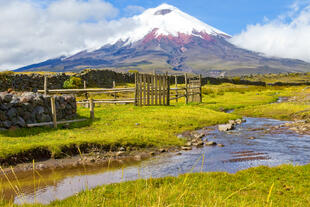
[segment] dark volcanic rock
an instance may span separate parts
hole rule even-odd
[[[52,119],[51,111],[50,96],[43,96],[42,94],[34,93],[21,93],[20,95],[4,92],[0,94],[1,99],[0,106],[0,128],[10,129],[14,129],[22,127],[26,127],[27,124],[45,122],[50,122]],[[76,100],[74,96],[67,95],[63,97],[56,96],[56,105],[60,108],[57,108],[57,120],[70,119],[76,117]]]

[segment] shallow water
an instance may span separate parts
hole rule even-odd
[[[104,167],[93,167],[89,169],[79,168],[63,169],[59,171],[57,175],[61,179],[56,179],[52,182],[45,184],[37,188],[35,194],[33,193],[32,180],[32,176],[29,176],[29,184],[23,187],[23,191],[24,195],[15,197],[15,203],[27,203],[38,202],[46,204],[57,199],[61,200],[73,195],[83,190],[106,184],[152,177],[176,176],[180,174],[191,172],[199,172],[220,171],[234,173],[240,170],[262,165],[270,166],[274,166],[286,163],[302,165],[310,162],[310,136],[306,135],[299,135],[286,129],[280,129],[276,131],[266,130],[271,126],[277,126],[283,124],[284,122],[276,120],[260,118],[246,118],[247,122],[237,127],[236,130],[228,132],[219,132],[214,126],[205,138],[224,145],[226,147],[210,147],[196,148],[191,151],[182,151],[180,156],[176,153],[170,153],[156,157],[150,159],[139,163],[132,163],[109,170]],[[42,175],[43,181],[45,176],[52,176],[53,172]],[[10,193],[6,192],[6,195],[14,195],[14,191]],[[248,139],[251,137],[255,137],[255,139]]]

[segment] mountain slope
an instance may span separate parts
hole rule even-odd
[[[310,71],[310,64],[302,61],[289,59],[273,58],[268,58],[254,52],[239,48],[229,42],[230,36],[223,32],[196,19],[174,7],[166,4],[164,4],[156,8],[147,10],[141,15],[132,17],[137,26],[129,32],[110,38],[102,48],[92,51],[83,51],[70,57],[63,57],[18,69],[18,71],[37,71],[41,70],[62,72],[69,71],[78,71],[88,68],[107,68],[121,71],[134,69],[141,71],[149,71],[157,70],[173,72],[188,72],[207,73],[214,70],[221,71],[227,71],[232,74],[236,73],[239,74],[264,71],[264,73],[271,72],[295,72]]]

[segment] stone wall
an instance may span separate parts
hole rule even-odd
[[[52,121],[51,106],[50,96],[45,96],[41,94],[37,93],[29,92],[20,93],[12,92],[0,92],[0,130],[9,129],[13,127],[26,127],[26,124],[38,123],[43,122],[48,122]],[[56,96],[57,120],[71,119],[76,117],[76,100],[74,96],[68,95],[63,96]]]
[[[124,83],[134,83],[134,74],[128,73],[120,73],[108,70],[96,70],[85,70],[80,73],[71,73],[73,74],[65,73],[12,73],[4,74],[0,73],[0,91],[6,91],[11,88],[16,91],[32,91],[43,90],[44,86],[44,76],[48,76],[48,89],[62,89],[64,82],[72,76],[79,77],[84,81],[86,81],[88,87],[105,88],[109,88],[113,87],[113,81],[116,81],[117,84]],[[244,80],[238,80],[223,78],[204,77],[202,80],[203,85],[208,83],[213,84],[230,83],[246,85],[255,85],[264,86],[267,84],[264,82],[255,82]],[[183,85],[184,81],[184,76],[178,76],[178,83]],[[171,84],[175,83],[174,82],[174,76],[170,80]]]
[[[64,82],[72,76],[79,77],[84,81],[86,81],[88,87],[111,88],[113,85],[113,81],[116,81],[116,83],[134,83],[134,75],[127,73],[118,73],[113,71],[105,70],[86,70],[79,73],[66,74],[64,73],[16,73],[0,74],[0,91],[6,91],[11,88],[16,91],[35,91],[44,89],[44,76],[48,76],[48,89],[62,89]]]

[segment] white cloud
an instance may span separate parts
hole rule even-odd
[[[0,0],[0,26],[1,30],[0,35],[0,70],[11,69],[63,55],[70,55],[80,50],[98,48],[104,45],[111,37],[124,32],[135,26],[135,23],[129,18],[125,18],[117,20],[112,19],[118,16],[119,11],[113,5],[102,0],[56,0],[51,3],[46,3],[46,1],[24,0]]]
[[[280,16],[273,20],[268,20],[265,18],[264,24],[248,25],[246,30],[235,36],[231,39],[232,43],[240,47],[263,53],[269,56],[299,59],[310,62],[310,40],[309,36],[310,32],[310,0],[305,1],[297,1],[291,6],[291,10],[286,14]]]

